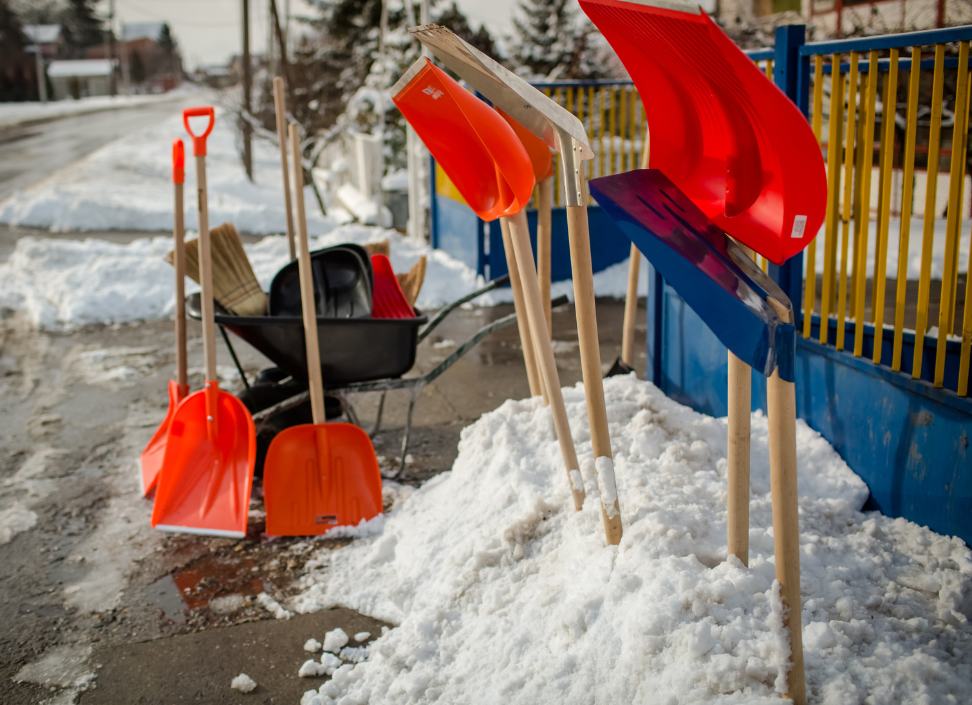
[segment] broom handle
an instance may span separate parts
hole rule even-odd
[[[207,384],[217,381],[214,309],[210,240],[208,212],[205,154],[195,157],[196,167],[199,222],[198,249],[204,352]]]
[[[602,505],[602,515],[607,543],[611,545],[619,545],[623,531],[614,475],[613,462],[603,390],[602,374],[596,318],[588,218],[586,205],[566,206],[578,333],[582,370],[595,464],[603,494],[605,489],[614,494],[613,506],[607,509]],[[579,175],[583,187],[583,171]]]
[[[529,321],[529,313],[524,302],[523,287],[511,238],[510,217],[502,217],[500,221],[506,259],[514,301],[514,308],[516,313],[522,351],[527,374],[531,397],[542,396],[544,407],[549,403],[537,366],[536,352],[532,343]]]
[[[273,78],[273,86],[276,124],[282,171],[287,234],[289,251],[291,262],[296,258],[294,222],[291,199],[290,182],[288,170],[286,114],[284,84],[283,80],[280,76]]]
[[[297,219],[298,262],[308,375],[313,424],[322,424],[326,421],[315,301],[303,193],[303,176],[301,162],[300,139],[297,125],[291,124],[289,128],[289,137],[293,167],[293,181],[295,189],[295,200]]]
[[[177,383],[184,394],[188,389],[186,316],[185,309],[185,278],[186,272],[184,226],[184,188],[182,183],[174,183],[175,209],[174,239],[175,289],[176,310],[175,317],[176,349]]]
[[[585,493],[562,395],[560,383],[548,330],[544,322],[543,309],[538,279],[534,268],[532,248],[530,244],[528,222],[523,210],[509,218],[510,237],[521,276],[525,308],[540,371],[543,376],[558,439],[576,510],[580,510],[584,504]]]
[[[622,331],[622,343],[621,360],[630,367],[634,368],[635,324],[636,326],[638,296],[637,292],[640,270],[641,254],[636,245],[632,242],[629,258],[629,270]],[[641,169],[648,169],[650,148],[650,142],[646,136],[641,159]]]
[[[552,341],[552,313],[550,293],[551,285],[552,212],[552,190],[553,176],[539,181],[539,189],[537,209],[538,218],[537,225],[537,271],[547,327]]]
[[[794,383],[782,380],[777,368],[767,380],[767,398],[772,506],[776,576],[781,585],[781,597],[787,613],[784,624],[789,631],[791,643],[791,668],[787,675],[788,697],[797,705],[806,705],[806,696],[801,617],[800,559],[797,468],[795,428],[796,420]],[[793,323],[792,310],[769,296],[767,302],[783,322]]]

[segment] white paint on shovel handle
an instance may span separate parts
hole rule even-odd
[[[595,461],[595,467],[599,479],[601,504],[609,519],[617,515],[615,504],[617,500],[617,491],[613,460],[607,456],[600,456]]]

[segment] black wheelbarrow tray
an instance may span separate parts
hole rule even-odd
[[[346,401],[349,393],[382,392],[374,427],[368,433],[373,437],[379,432],[386,392],[399,389],[409,389],[410,397],[397,476],[403,469],[407,453],[414,406],[423,388],[437,378],[483,339],[495,331],[516,323],[515,313],[496,320],[482,328],[436,367],[423,376],[402,378],[414,364],[417,346],[456,308],[510,282],[507,274],[481,288],[443,307],[430,322],[425,314],[409,319],[352,319],[318,318],[318,326],[323,380],[328,396],[338,399],[350,421],[360,426],[352,406]],[[245,385],[250,386],[224,329],[228,329],[263,354],[280,368],[279,380],[287,377],[289,389],[302,389],[297,393],[252,414],[258,433],[270,420],[307,402],[310,394],[306,389],[307,367],[302,318],[280,316],[242,317],[230,314],[216,304],[215,320],[223,332],[224,339]],[[187,297],[187,313],[191,318],[200,319],[199,293]],[[565,305],[568,299],[564,295],[552,301],[553,306]]]

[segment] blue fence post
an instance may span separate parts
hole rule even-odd
[[[794,102],[804,115],[808,116],[809,76],[809,62],[799,54],[800,47],[805,44],[805,25],[788,25],[775,28],[774,83]],[[780,286],[790,299],[796,315],[799,331],[802,315],[803,263],[803,253],[794,256],[781,266],[770,263],[768,267],[768,273]]]
[[[429,179],[430,195],[429,213],[430,217],[430,246],[434,249],[438,248],[439,244],[439,223],[437,198],[436,169],[436,164],[435,159],[430,153],[429,158],[429,165],[430,175]]]

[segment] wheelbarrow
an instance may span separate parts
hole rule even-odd
[[[414,365],[417,347],[454,309],[510,282],[507,274],[441,308],[431,320],[416,309],[416,317],[410,319],[318,318],[322,375],[327,396],[326,413],[328,419],[346,416],[351,423],[363,427],[347,397],[349,393],[381,392],[375,424],[368,432],[372,439],[380,430],[386,393],[395,390],[408,390],[410,395],[398,469],[389,477],[396,478],[404,468],[415,405],[424,387],[430,384],[491,333],[516,323],[516,313],[511,313],[484,326],[427,374],[414,377],[403,377]],[[301,316],[240,317],[229,313],[216,303],[215,319],[245,388],[237,395],[253,414],[258,440],[258,469],[272,437],[285,428],[310,422],[307,365]],[[226,330],[250,344],[278,367],[262,370],[252,386],[243,370]],[[199,293],[187,297],[187,314],[194,319],[200,319]],[[569,303],[565,295],[551,301],[552,308]]]

